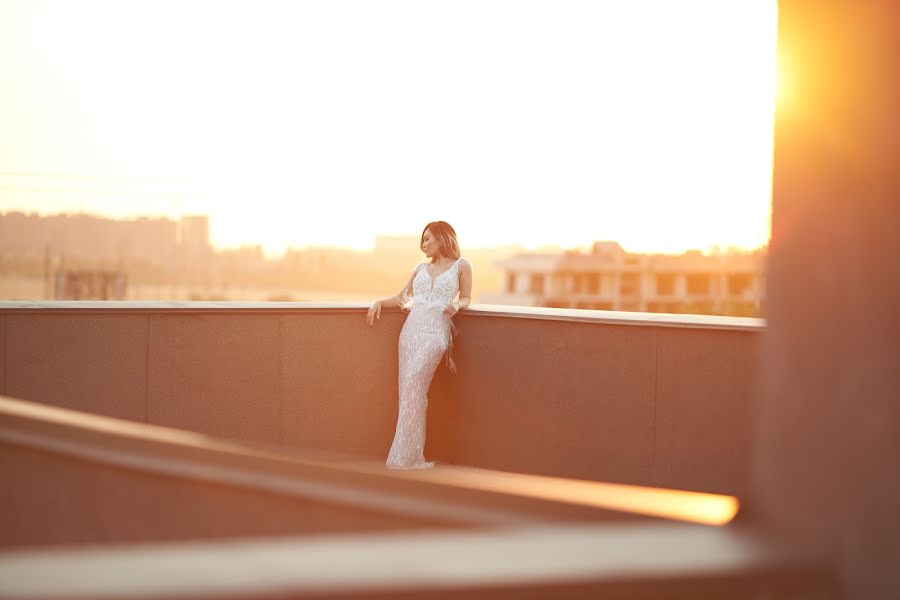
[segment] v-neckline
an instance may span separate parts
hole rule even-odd
[[[428,271],[428,265],[426,265],[425,271],[428,276],[430,280],[431,286],[432,291],[436,280],[443,275],[451,270],[455,264],[460,260],[456,259],[449,267],[436,276],[433,277]]]

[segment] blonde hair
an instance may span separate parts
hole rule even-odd
[[[420,248],[424,241],[424,236],[426,231],[430,230],[433,237],[437,239],[440,244],[440,252],[442,256],[454,259],[459,259],[461,255],[459,246],[455,231],[451,225],[444,221],[432,222],[425,226],[420,237]]]

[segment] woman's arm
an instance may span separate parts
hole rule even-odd
[[[401,305],[403,298],[411,296],[413,292],[413,282],[420,266],[417,266],[410,275],[406,283],[400,292],[390,297],[378,300],[376,300],[370,308],[367,315],[367,321],[369,325],[372,325],[376,319],[380,319],[381,309],[385,307],[392,307]]]

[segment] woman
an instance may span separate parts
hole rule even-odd
[[[451,319],[459,311],[469,306],[471,299],[472,269],[468,261],[461,258],[455,231],[447,222],[439,221],[430,223],[424,228],[420,240],[420,247],[430,261],[421,263],[414,269],[403,289],[396,296],[376,301],[368,311],[367,321],[370,326],[380,317],[382,308],[396,306],[408,308],[409,312],[399,337],[399,411],[395,435],[386,463],[388,467],[405,469],[433,467],[433,462],[424,461],[425,425],[427,394],[433,375],[442,357],[446,353],[450,369],[455,373],[455,366],[451,354],[454,329]]]

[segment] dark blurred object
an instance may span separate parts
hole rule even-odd
[[[755,498],[747,503],[768,527],[796,543],[829,553],[846,598],[900,598],[900,408],[900,277],[898,273],[900,206],[900,176],[896,163],[900,147],[900,4],[893,2],[820,2],[793,0],[779,2],[779,56],[785,84],[779,91],[775,138],[772,234],[768,269],[769,311],[760,371],[762,378],[756,416]]]
[[[76,271],[60,270],[56,272],[54,290],[54,299],[59,300],[125,300],[127,293],[127,277],[122,271],[96,271],[82,270]]]

